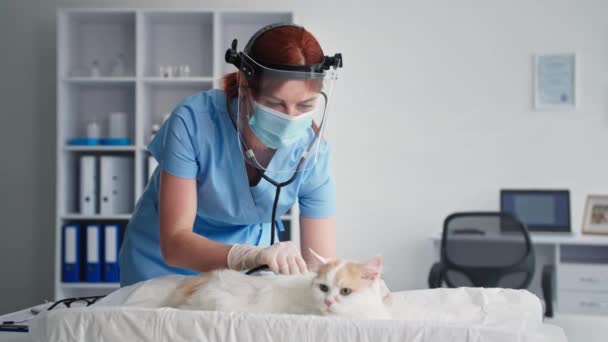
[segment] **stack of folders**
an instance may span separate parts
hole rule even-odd
[[[87,224],[72,223],[64,225],[62,233],[62,274],[63,282],[119,282],[119,271],[118,256],[121,240],[120,226],[116,224]]]
[[[80,207],[80,213],[85,215],[104,214],[126,214],[131,212],[133,201],[133,158],[129,156],[122,156],[106,155],[102,156],[86,155],[80,156],[80,193],[79,197]]]

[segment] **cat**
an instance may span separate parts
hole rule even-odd
[[[378,256],[362,263],[348,260],[327,260],[310,251],[319,262],[311,267],[314,271],[299,275],[250,276],[237,271],[226,269],[212,271],[199,276],[187,277],[168,298],[167,306],[183,309],[198,310],[234,311],[264,313],[275,313],[334,316],[362,319],[390,319],[388,290],[380,278],[382,259]]]

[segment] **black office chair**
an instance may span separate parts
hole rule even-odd
[[[445,219],[441,243],[440,261],[434,264],[430,271],[428,280],[430,288],[439,288],[444,283],[449,287],[497,287],[519,289],[526,289],[531,282],[535,271],[535,255],[528,231],[525,225],[511,214],[503,212],[462,212],[451,214]],[[544,265],[542,273],[541,285],[545,304],[545,317],[553,317],[553,280],[554,268],[550,265]]]

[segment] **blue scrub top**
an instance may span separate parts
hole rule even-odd
[[[194,232],[212,240],[228,244],[234,243],[267,246],[270,241],[272,207],[276,188],[263,179],[255,186],[249,186],[244,159],[235,129],[227,111],[225,91],[213,89],[189,97],[179,104],[147,147],[159,163],[136,206],[132,217],[127,227],[119,258],[121,287],[156,277],[171,274],[196,274],[200,272],[168,266],[161,255],[159,234],[158,201],[161,169],[175,176],[197,180],[197,212],[193,228]],[[299,173],[293,183],[282,188],[277,210],[278,218],[293,206],[297,197],[301,216],[312,218],[326,218],[335,214],[335,185],[331,173],[329,145],[323,140],[316,164]],[[306,145],[278,149],[268,168],[279,169],[281,161],[287,158],[296,159]],[[271,178],[281,181],[291,177],[292,173],[280,173],[266,172]],[[311,129],[308,134],[314,134]]]

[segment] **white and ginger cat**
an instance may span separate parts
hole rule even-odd
[[[390,293],[380,278],[382,260],[379,256],[362,263],[353,261],[337,260],[327,260],[310,251],[319,261],[319,265],[312,266],[317,271],[299,275],[250,276],[233,270],[218,270],[185,279],[169,297],[168,306],[185,309],[204,310],[320,315],[327,315],[365,319],[391,319],[388,306]]]

